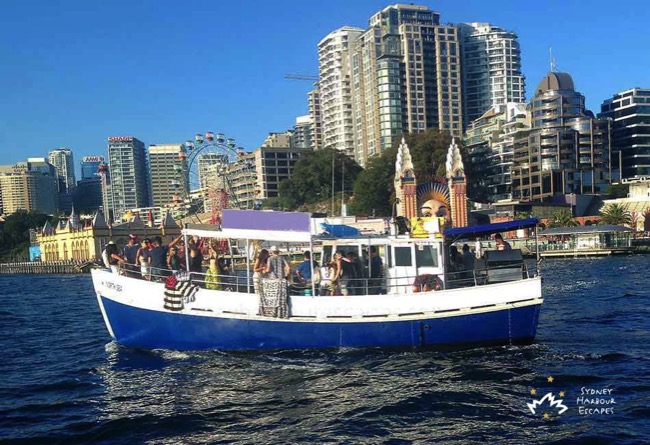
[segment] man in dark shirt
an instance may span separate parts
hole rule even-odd
[[[154,280],[167,276],[166,264],[167,252],[167,247],[163,245],[162,237],[156,236],[153,240],[153,247],[150,252],[151,258],[151,265],[152,269],[151,273]]]
[[[383,263],[382,258],[378,255],[377,246],[370,246],[370,255],[369,288],[369,294],[374,295],[380,294],[382,291]]]
[[[129,239],[126,245],[124,246],[123,251],[124,258],[126,263],[124,267],[129,273],[130,276],[139,276],[139,272],[140,268],[137,262],[137,253],[141,246],[137,242],[137,236],[130,233]]]

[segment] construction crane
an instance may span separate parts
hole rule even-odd
[[[286,79],[297,80],[318,81],[320,77],[311,75],[295,74],[285,74],[284,78]]]

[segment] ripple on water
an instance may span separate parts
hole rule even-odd
[[[648,401],[650,394],[650,366],[646,271],[650,268],[650,256],[548,261],[543,262],[545,304],[541,312],[537,343],[529,345],[441,351],[358,349],[318,351],[282,351],[258,353],[143,351],[120,347],[108,337],[88,276],[4,276],[0,281],[0,346],[5,354],[0,364],[0,442],[31,443],[323,443],[483,443],[639,443],[650,435]],[[617,413],[606,418],[579,416],[574,398],[583,388],[613,388]],[[567,391],[568,412],[548,422],[530,413],[527,407],[533,387],[541,393]]]

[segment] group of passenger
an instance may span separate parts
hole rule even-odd
[[[286,280],[291,289],[297,292],[302,290],[307,296],[311,294],[313,287],[319,295],[361,295],[366,293],[379,294],[382,290],[381,278],[383,274],[383,263],[375,245],[369,248],[369,272],[355,251],[346,253],[342,250],[336,250],[331,261],[319,266],[317,261],[313,260],[310,251],[304,251],[303,256],[304,260],[298,265],[292,273],[288,262],[280,255],[277,246],[272,246],[270,250],[262,249],[256,257],[253,267],[253,280],[255,293],[263,293],[263,282],[265,278]]]
[[[152,239],[145,238],[138,242],[138,236],[130,234],[127,242],[124,246],[121,253],[114,241],[109,241],[102,255],[105,265],[115,273],[122,272],[128,276],[141,278],[151,281],[163,280],[172,273],[183,271],[202,273],[203,269],[203,257],[198,238],[193,237],[189,239],[186,246],[181,234],[172,240],[169,244],[165,245],[161,237],[157,236]],[[221,275],[221,264],[217,263],[216,247],[210,246],[211,258],[208,274]]]
[[[447,265],[447,270],[450,274],[452,279],[462,279],[473,278],[473,271],[475,267],[475,260],[481,257],[482,253],[480,247],[480,242],[477,242],[477,246],[475,252],[471,252],[469,244],[462,244],[462,253],[458,251],[457,246],[451,245],[449,249],[449,259]],[[496,250],[502,251],[513,250],[509,242],[503,239],[503,236],[498,232],[494,237],[496,245]]]

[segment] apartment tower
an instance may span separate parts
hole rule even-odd
[[[110,168],[110,177],[111,209],[115,221],[120,221],[127,210],[149,206],[149,173],[147,153],[143,142],[131,136],[115,136],[108,138],[107,150]]]
[[[610,118],[612,123],[612,142],[613,161],[620,171],[620,179],[639,179],[643,177],[650,177],[650,89],[633,88],[614,95],[611,99],[607,99],[602,103],[599,118]]]
[[[151,188],[151,194],[152,206],[157,207],[162,207],[167,206],[172,202],[174,195],[187,196],[189,192],[188,169],[187,170],[186,152],[184,144],[179,143],[175,144],[153,144],[149,146],[149,157]]]
[[[490,108],[508,103],[525,103],[525,79],[521,70],[521,52],[517,34],[486,23],[464,23],[459,25],[463,74],[464,120],[465,126],[482,115]]]
[[[48,153],[48,162],[55,167],[59,178],[59,190],[61,193],[65,193],[74,188],[76,184],[75,178],[73,154],[72,151],[66,148],[59,148],[53,150]]]

